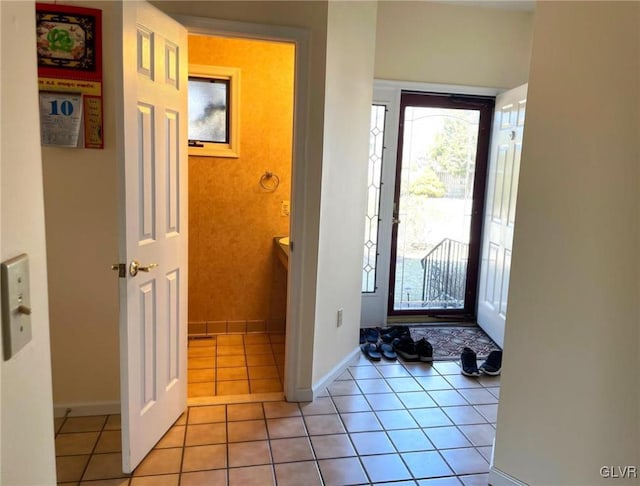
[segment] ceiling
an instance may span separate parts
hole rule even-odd
[[[432,0],[438,3],[444,3],[462,6],[477,7],[496,8],[508,10],[534,11],[536,2],[535,0]]]

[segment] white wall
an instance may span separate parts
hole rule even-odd
[[[119,403],[119,310],[117,273],[109,267],[118,260],[117,151],[116,147],[115,110],[118,100],[116,72],[111,66],[120,62],[114,35],[103,35],[104,149],[68,149],[53,147],[43,147],[44,194],[47,236],[54,404],[62,411],[70,406],[75,413],[80,405],[115,403]],[[102,10],[103,33],[116,32],[118,2],[64,2]]]
[[[504,361],[494,467],[528,484],[580,485],[609,484],[613,481],[600,478],[599,468],[608,465],[639,465],[639,299],[639,175],[640,5],[636,2],[539,2],[537,6],[518,200],[518,208],[505,339]]]
[[[500,88],[511,88],[527,82],[532,31],[532,12],[528,11],[456,5],[426,1],[380,1],[378,6],[377,37],[375,68],[375,79],[385,79]]]
[[[317,294],[316,303],[313,377],[315,382],[327,374],[357,346],[360,312],[364,224],[370,112],[371,106],[377,6],[375,2],[337,2],[329,2],[327,45],[324,139]],[[343,309],[343,324],[339,329],[337,325],[337,309]]]
[[[2,209],[0,257],[3,261],[24,252],[29,255],[30,262],[32,341],[10,360],[1,362],[1,432],[2,454],[0,464],[0,483],[6,485],[54,485],[56,480],[53,429],[51,375],[44,220],[42,186],[41,156],[40,152],[35,38],[34,34],[35,12],[34,2],[4,2],[0,3],[2,27],[1,32],[1,48],[2,66],[0,96],[2,100],[1,149],[1,205]]]

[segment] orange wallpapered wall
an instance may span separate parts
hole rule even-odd
[[[286,271],[275,255],[273,237],[289,235],[289,217],[280,216],[281,202],[290,200],[293,118],[294,45],[281,43],[199,36],[189,36],[189,63],[240,68],[240,158],[189,157],[189,323],[209,321],[209,332],[220,332],[219,326],[226,320],[230,330],[242,330],[242,323],[249,320],[249,330],[259,330],[262,321],[276,327],[284,322],[286,311]],[[268,169],[279,176],[280,184],[276,192],[266,192],[259,185],[260,176]]]

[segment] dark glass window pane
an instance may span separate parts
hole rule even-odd
[[[188,84],[188,96],[189,122],[188,139],[202,142],[229,143],[229,81],[206,78],[196,78],[190,77]]]

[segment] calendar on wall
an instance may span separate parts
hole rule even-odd
[[[41,133],[42,144],[63,147],[93,148],[104,149],[103,128],[102,59],[102,39],[101,10],[56,4],[46,4],[36,3],[36,27]]]

